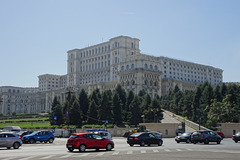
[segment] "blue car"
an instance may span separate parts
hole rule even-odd
[[[24,144],[25,143],[29,143],[32,144],[38,142],[36,141],[42,142],[46,142],[44,143],[50,142],[48,143],[53,143],[53,142],[55,138],[52,132],[50,131],[37,131],[35,132],[34,132],[31,134],[23,136],[22,140]]]

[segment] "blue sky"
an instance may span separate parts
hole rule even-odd
[[[121,0],[119,1],[111,0],[26,0],[0,0],[0,79],[0,86],[38,87],[38,76],[42,74],[52,74],[63,75],[67,73],[67,51],[72,49],[85,47],[107,41],[111,38],[122,35],[140,39],[140,48],[142,53],[157,56],[163,56],[212,66],[223,70],[223,82],[240,82],[240,75],[239,71],[240,67],[240,0],[130,0]]]

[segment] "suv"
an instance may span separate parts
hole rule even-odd
[[[22,144],[22,142],[18,135],[11,132],[1,132],[0,135],[0,147],[7,147],[5,148],[10,149],[12,146],[14,149],[18,149]]]
[[[37,131],[35,132],[34,132],[28,135],[26,135],[22,137],[22,141],[25,143],[30,143],[32,144],[37,142],[38,141],[48,143],[46,142],[52,143],[53,143],[53,142],[55,138],[52,132],[48,131]]]
[[[84,152],[87,149],[94,149],[98,150],[104,148],[108,151],[112,150],[113,147],[114,149],[114,145],[113,141],[104,138],[97,134],[91,133],[73,133],[69,138],[66,145],[66,148],[71,152],[75,149],[79,149],[80,152]]]
[[[209,142],[217,142],[217,144],[220,144],[222,139],[219,135],[213,132],[208,130],[203,130],[205,131],[196,131],[192,133],[191,138],[192,143],[196,144],[196,143],[200,142],[200,143],[204,142],[204,144],[209,144]]]

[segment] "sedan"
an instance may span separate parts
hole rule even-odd
[[[140,133],[135,133],[129,136],[127,140],[127,143],[131,146],[133,146],[135,144],[139,144],[141,146],[145,146],[146,143],[149,147],[152,144],[158,144],[156,145],[161,146],[163,143],[162,139],[155,136],[151,133],[147,132],[138,132]]]
[[[232,136],[232,140],[236,143],[238,143],[239,140],[240,142],[240,132],[236,133],[236,134]]]
[[[175,137],[175,141],[178,143],[183,142],[190,143],[191,141],[191,134],[194,132],[186,132],[182,134],[183,135],[177,136]]]
[[[73,133],[69,138],[66,145],[66,147],[71,153],[74,149],[78,149],[80,152],[84,152],[87,149],[96,149],[97,151],[100,149],[104,149],[104,148],[108,151],[112,150],[114,147],[114,142],[111,140],[104,138],[97,134],[91,133]]]
[[[12,146],[14,149],[18,149],[22,144],[22,141],[17,134],[10,132],[1,132],[0,135],[0,147],[7,147],[5,148],[10,149]]]

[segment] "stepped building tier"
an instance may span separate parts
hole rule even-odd
[[[159,56],[153,56],[142,54],[139,48],[139,39],[126,36],[120,36],[111,39],[106,42],[80,49],[73,49],[68,51],[67,68],[67,75],[62,75],[46,74],[38,76],[39,80],[39,85],[37,89],[34,89],[34,93],[24,92],[20,92],[20,90],[28,90],[27,88],[9,87],[4,86],[0,88],[0,110],[3,114],[24,113],[49,112],[51,109],[51,104],[55,96],[62,102],[66,100],[66,92],[71,92],[75,94],[79,93],[81,89],[85,89],[86,92],[90,93],[97,88],[102,92],[109,89],[114,90],[119,83],[126,91],[132,90],[136,95],[139,91],[144,90],[152,97],[156,95],[162,96],[172,90],[177,84],[182,91],[187,90],[195,90],[198,85],[208,81],[212,86],[222,85],[223,76],[222,78],[223,70],[215,67],[180,60]],[[30,100],[25,100],[26,95]],[[15,91],[19,89],[19,93]]]

